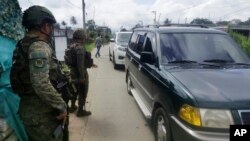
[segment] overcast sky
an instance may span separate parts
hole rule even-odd
[[[154,13],[151,12],[155,10],[157,15],[157,19],[161,24],[167,17],[174,23],[184,23],[185,21],[190,22],[196,17],[203,18],[207,18],[213,21],[239,19],[243,21],[247,20],[250,15],[250,0],[85,0],[86,6],[86,20],[94,19],[97,25],[105,25],[110,27],[113,31],[118,29],[122,26],[126,28],[130,28],[139,22],[145,25],[149,24],[153,24],[154,17]],[[63,20],[70,25],[70,17],[74,15],[77,19],[78,24],[77,27],[82,27],[82,0],[18,0],[23,11],[32,5],[38,5],[45,6],[52,11],[56,18],[60,24]]]

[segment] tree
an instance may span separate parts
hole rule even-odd
[[[243,22],[239,19],[234,19],[230,21],[230,24],[234,25],[238,25]]]
[[[76,25],[77,23],[76,17],[72,16],[70,19],[70,21],[72,25]]]
[[[193,20],[192,19],[191,24],[214,24],[211,20],[203,18],[197,18]]]
[[[227,25],[231,22],[227,21],[218,21],[217,23],[216,21],[216,25],[220,26]]]
[[[64,21],[63,20],[61,24],[64,26],[66,26],[68,24]]]
[[[247,18],[249,19],[243,22],[240,22],[239,25],[246,25],[250,26],[250,18]]]
[[[88,20],[86,24],[87,30],[90,31],[95,31],[96,29],[96,25],[94,20]]]
[[[172,24],[171,23],[171,22],[167,17],[165,21],[164,20],[164,25]]]

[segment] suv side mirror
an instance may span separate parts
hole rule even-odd
[[[144,63],[146,63],[153,64],[155,61],[153,52],[141,52],[141,54],[140,61]]]
[[[110,42],[114,42],[116,41],[112,38],[111,37]]]

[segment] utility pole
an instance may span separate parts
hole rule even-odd
[[[83,16],[83,29],[85,29],[85,4],[84,0],[82,0],[82,4]]]
[[[157,12],[156,11],[152,11],[153,14],[154,12],[154,23],[156,26],[156,14]]]
[[[160,23],[161,12],[158,17],[158,21],[157,24],[160,25],[159,21]]]

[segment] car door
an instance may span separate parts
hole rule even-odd
[[[139,64],[137,71],[138,71],[138,80],[140,83],[140,88],[141,94],[149,111],[152,111],[152,106],[154,94],[153,89],[153,77],[152,79],[153,74],[152,74],[155,69],[156,68],[154,63],[144,63],[140,61]],[[144,42],[142,52],[149,52],[154,53],[154,51],[156,47],[156,43],[155,34],[152,32],[148,32]]]
[[[140,92],[139,87],[140,89],[140,84],[138,76],[139,61],[140,57],[140,53],[142,49],[144,41],[145,36],[145,32],[137,31],[135,31],[132,36],[130,41],[129,46],[127,53],[127,57],[125,57],[129,60],[125,61],[129,63],[130,64],[126,65],[128,68],[132,83],[133,83],[134,87],[137,92]]]

